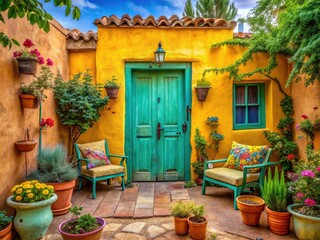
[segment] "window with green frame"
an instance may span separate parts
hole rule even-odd
[[[254,129],[265,128],[266,124],[265,109],[265,84],[261,83],[256,84],[234,84],[233,95],[233,130],[248,129]]]

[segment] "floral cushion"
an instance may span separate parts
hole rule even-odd
[[[98,166],[109,165],[110,163],[110,161],[104,152],[102,151],[90,149],[85,149],[85,158],[89,159],[90,161],[88,164],[88,169],[90,169]]]
[[[105,153],[106,153],[105,150],[105,140],[99,140],[101,141],[87,143],[79,144],[77,144],[78,147],[80,151],[81,155],[81,157],[85,157],[86,151],[84,150],[89,149],[93,149],[97,150],[102,151]]]
[[[227,160],[224,166],[222,167],[229,168],[243,171],[244,166],[260,164],[262,163],[264,159],[268,149],[268,146],[264,145],[260,146],[254,146],[241,144],[234,141],[233,141],[231,150]],[[257,169],[250,169],[250,172],[258,172],[260,168],[255,168]]]

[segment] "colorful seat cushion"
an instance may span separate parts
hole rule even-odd
[[[87,143],[81,144],[77,144],[78,147],[82,155],[81,158],[85,157],[86,152],[85,149],[92,149],[102,151],[106,154],[105,149],[105,140],[101,140],[101,141]]]
[[[86,175],[93,178],[103,176],[111,175],[115,174],[124,173],[124,167],[122,166],[110,164],[110,165],[99,166],[91,169],[86,169],[86,166],[82,166],[81,174]]]
[[[89,159],[88,168],[89,169],[99,166],[108,165],[110,164],[110,161],[106,155],[103,151],[90,149],[85,149],[85,158]]]
[[[228,168],[239,170],[243,171],[243,167],[246,166],[260,164],[262,163],[266,155],[268,148],[269,147],[265,145],[259,146],[254,146],[241,144],[234,141],[233,141],[231,150],[227,160],[223,167]],[[260,168],[253,168],[255,169],[250,169],[250,172],[258,172]]]
[[[222,168],[218,168],[206,169],[204,173],[207,177],[220,181],[228,183],[235,186],[239,186],[242,184],[243,180],[243,172],[238,170],[228,168],[220,167]],[[247,173],[246,183],[258,181],[260,173],[249,173],[248,175]]]

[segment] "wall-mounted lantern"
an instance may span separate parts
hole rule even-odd
[[[152,64],[156,63],[156,64],[160,65],[158,66],[160,67],[162,63],[163,63],[165,59],[165,55],[166,53],[162,47],[162,45],[161,40],[158,44],[158,48],[154,53],[154,62],[150,64],[150,68],[152,68]]]

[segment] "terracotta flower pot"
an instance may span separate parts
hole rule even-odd
[[[110,99],[116,99],[120,88],[118,87],[105,87],[107,94],[108,95]]]
[[[11,240],[11,237],[12,221],[6,228],[0,231],[0,239],[3,240]]]
[[[75,180],[72,180],[72,181],[60,183],[48,183],[46,184],[51,185],[54,187],[54,191],[57,195],[58,196],[58,200],[51,205],[51,208],[54,216],[62,215],[68,213],[70,208],[72,205],[71,200],[73,192],[73,189],[75,185]]]
[[[19,94],[19,96],[22,108],[31,108],[35,109],[39,107],[40,103],[40,102],[35,96],[31,95],[23,94]]]
[[[266,207],[266,208],[268,223],[270,231],[276,234],[281,235],[285,235],[289,233],[290,231],[291,213],[289,212],[277,212],[269,209],[269,207]]]
[[[16,58],[16,59],[18,63],[18,69],[20,74],[35,75],[37,71],[38,60],[37,58],[27,57],[18,57],[20,58]]]
[[[19,141],[15,142],[15,145],[17,149],[21,152],[28,152],[33,150],[37,144],[37,140],[21,140],[23,141]]]
[[[96,217],[97,220],[100,225],[100,227],[95,230],[94,231],[82,234],[71,234],[67,233],[62,230],[62,226],[70,221],[74,220],[74,218],[72,219],[67,220],[63,222],[59,225],[59,231],[62,236],[63,239],[66,240],[99,240],[101,237],[103,228],[105,227],[106,223],[106,221],[102,218]]]
[[[193,218],[192,216],[188,218],[189,230],[189,236],[193,239],[199,240],[206,239],[206,232],[208,220],[205,218],[203,218],[205,221],[201,223],[194,222],[192,219]]]
[[[320,130],[316,130],[315,132],[314,130],[314,139],[313,143],[314,147],[314,150],[319,151],[320,149]]]
[[[250,195],[242,195],[236,198],[237,205],[241,213],[242,219],[245,225],[254,226],[260,225],[259,224],[260,217],[265,207],[265,201],[261,198],[256,196]]]
[[[188,218],[180,218],[174,217],[174,221],[175,231],[177,235],[183,236],[188,234],[189,232],[189,225],[187,219]]]
[[[198,101],[205,101],[208,94],[208,90],[209,91],[211,87],[195,87],[195,89],[197,96]]]

